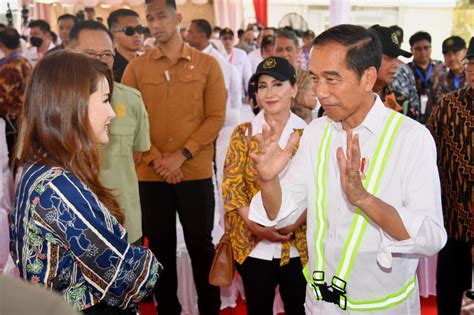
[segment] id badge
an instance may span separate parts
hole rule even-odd
[[[420,98],[420,112],[421,114],[425,114],[426,110],[427,103],[428,99],[427,95],[421,95]]]

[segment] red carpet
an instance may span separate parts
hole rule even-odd
[[[436,297],[432,296],[428,298],[421,298],[421,315],[437,315],[436,306]],[[239,299],[236,308],[231,311],[229,308],[221,311],[221,315],[246,315],[245,302]],[[142,303],[141,307],[142,315],[157,315],[154,307],[152,303]]]

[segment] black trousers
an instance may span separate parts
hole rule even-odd
[[[450,238],[448,238],[446,245],[438,254],[437,277],[436,290],[437,288],[437,301],[438,315],[449,315],[460,314],[463,291],[471,288],[472,282],[472,268],[471,245],[472,244]]]
[[[236,264],[237,270],[242,278],[245,292],[248,315],[273,315],[273,309],[276,287],[279,283],[280,294],[282,298],[286,315],[305,315],[304,307],[306,287],[306,281],[302,272],[303,267],[299,257],[295,258],[291,258],[288,264],[280,267],[280,259],[274,259],[271,261],[247,257],[242,265]]]
[[[185,181],[174,185],[163,182],[140,182],[139,187],[141,203],[143,232],[149,242],[149,247],[164,267],[162,274],[155,287],[155,297],[158,303],[157,310],[160,315],[180,315],[181,307],[177,297],[176,234],[176,211],[183,227],[185,243],[191,259],[194,279],[198,297],[198,307],[201,315],[217,315],[220,311],[220,288],[209,284],[208,277],[214,256],[214,247],[211,234],[213,227],[215,203],[212,179]]]

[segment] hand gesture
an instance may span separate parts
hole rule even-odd
[[[264,239],[268,240],[272,242],[284,242],[289,240],[291,236],[292,233],[286,233],[288,234],[281,233],[274,227],[265,227],[258,224],[252,221],[249,221],[248,224],[249,228],[253,234],[258,238],[260,239]]]
[[[359,141],[359,135],[352,136],[352,130],[347,131],[347,144],[346,153],[347,157],[345,157],[342,147],[339,147],[337,151],[337,157],[340,169],[340,179],[343,190],[349,202],[353,205],[360,208],[360,206],[370,195],[366,190],[362,184],[360,172],[361,157]]]
[[[153,168],[155,172],[164,178],[166,178],[179,169],[186,160],[186,158],[182,155],[180,151],[177,151],[171,154],[165,154],[160,158],[155,159],[153,162]]]
[[[285,168],[292,156],[296,145],[300,136],[295,132],[293,132],[284,150],[282,150],[278,143],[282,130],[276,130],[276,124],[273,120],[270,127],[264,125],[262,128],[262,134],[257,135],[256,139],[259,145],[259,150],[257,154],[250,154],[251,158],[256,162],[256,168],[260,181],[269,181],[277,177]]]
[[[165,178],[167,182],[167,183],[172,184],[176,184],[180,182],[181,182],[184,177],[184,175],[180,168],[179,169],[172,173],[166,177]]]

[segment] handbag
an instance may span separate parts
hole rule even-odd
[[[233,256],[232,246],[228,228],[228,225],[226,221],[226,217],[224,214],[225,228],[225,232],[218,243],[216,247],[215,254],[211,267],[208,279],[210,284],[216,286],[229,288],[231,286],[233,281],[235,277],[235,262]],[[252,133],[252,128],[251,123],[247,123],[247,140],[248,148],[247,155],[250,148]]]
[[[214,286],[225,287],[227,288],[231,286],[235,275],[235,263],[233,258],[232,247],[230,237],[227,230],[222,237],[217,245],[213,262],[210,270],[209,277],[209,283]]]

